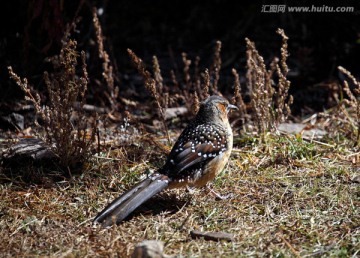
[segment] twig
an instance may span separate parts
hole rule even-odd
[[[277,235],[281,238],[281,239],[291,251],[295,256],[295,257],[299,258],[301,257],[300,255],[288,241],[280,234]]]

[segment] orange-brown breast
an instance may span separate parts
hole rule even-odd
[[[213,180],[224,168],[227,163],[230,156],[231,150],[227,150],[226,152],[210,161],[206,168],[203,172],[203,175],[196,181],[188,185],[191,186],[197,187],[199,188],[204,186],[209,182]]]

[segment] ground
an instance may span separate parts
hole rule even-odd
[[[138,156],[141,147],[130,148],[124,147],[116,151],[109,151],[106,157],[99,157],[91,162],[82,174],[63,179],[49,185],[28,183],[12,178],[10,182],[1,184],[1,218],[0,226],[3,237],[0,248],[5,256],[59,256],[63,257],[88,256],[130,256],[136,244],[146,239],[162,240],[165,244],[165,253],[186,257],[243,257],[247,256],[300,257],[314,256],[355,257],[360,249],[360,219],[359,212],[360,202],[359,173],[353,162],[359,154],[331,139],[324,143],[304,140],[296,136],[270,134],[263,139],[235,136],[235,148],[229,164],[210,186],[220,194],[232,194],[228,200],[218,200],[203,190],[197,190],[193,193],[183,190],[170,190],[154,198],[137,211],[133,217],[117,226],[107,229],[92,226],[92,219],[108,202],[135,182],[145,171],[160,165],[165,156],[163,152],[147,146],[145,150],[146,158]],[[217,242],[190,239],[190,230],[221,231],[235,234],[234,242]],[[121,151],[127,151],[127,162],[122,157]]]

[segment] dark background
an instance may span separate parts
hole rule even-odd
[[[101,77],[101,63],[97,57],[95,37],[91,13],[94,6],[99,9],[99,17],[105,38],[105,47],[111,57],[116,73],[116,82],[120,87],[120,93],[125,97],[140,99],[149,96],[138,83],[133,83],[137,73],[130,63],[126,50],[130,48],[150,66],[152,55],[158,56],[165,80],[170,69],[181,70],[181,53],[186,52],[191,60],[200,55],[202,70],[210,65],[216,40],[222,41],[222,65],[220,88],[224,93],[232,92],[231,70],[234,66],[239,71],[243,86],[246,67],[245,36],[255,42],[260,53],[268,64],[274,56],[279,56],[281,39],[275,32],[277,28],[283,28],[289,38],[289,78],[292,82],[291,91],[294,96],[293,112],[298,115],[303,115],[335,105],[331,98],[333,88],[328,85],[343,79],[336,69],[338,65],[342,65],[358,77],[360,73],[359,69],[360,47],[360,12],[359,1],[338,1],[337,3],[308,1],[263,1],[253,2],[224,0],[194,1],[175,0],[171,1],[76,1],[40,0],[26,1],[14,0],[1,3],[3,14],[1,20],[0,51],[0,109],[9,108],[10,104],[23,98],[23,94],[16,84],[8,78],[6,66],[11,65],[20,76],[27,77],[34,87],[41,91],[43,87],[42,76],[44,70],[50,69],[45,58],[59,53],[62,35],[67,24],[80,16],[76,33],[71,34],[78,42],[79,49],[86,51],[91,84]],[[290,6],[353,6],[356,10],[352,13],[267,13],[261,12],[263,5],[276,5],[279,4]]]

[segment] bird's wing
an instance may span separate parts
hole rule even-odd
[[[197,164],[214,158],[227,150],[227,142],[226,131],[220,127],[215,126],[213,125],[203,124],[193,127],[191,127],[183,132],[174,146],[170,154],[164,167],[171,170],[171,173],[179,173]]]

